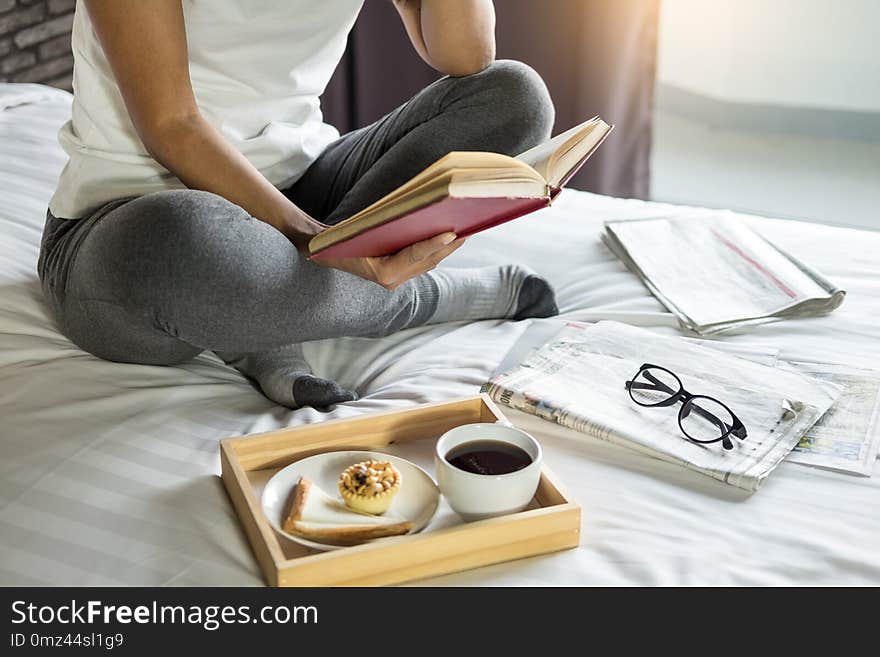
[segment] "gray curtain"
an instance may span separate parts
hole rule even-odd
[[[613,196],[647,198],[649,193],[649,168],[659,0],[496,0],[498,57],[524,61],[536,69],[545,79],[557,109],[556,131],[561,131],[596,114],[616,125],[615,131],[570,186]],[[392,4],[385,0],[368,0],[349,39],[347,52],[323,98],[326,120],[344,132],[368,124],[406,100],[438,76],[415,55]]]

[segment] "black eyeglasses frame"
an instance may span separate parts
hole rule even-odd
[[[667,368],[655,364],[643,363],[634,377],[625,383],[625,387],[634,403],[640,406],[651,408],[672,406],[681,401],[682,406],[678,414],[678,424],[681,431],[688,440],[703,445],[715,443],[720,441],[725,450],[730,450],[734,447],[731,436],[744,441],[748,435],[745,427],[736,415],[726,404],[715,398],[705,395],[691,393],[685,389],[678,375]],[[721,427],[725,427],[726,431],[720,437],[709,440],[704,440],[693,437],[685,429],[682,422],[692,411]],[[729,425],[693,402],[699,399],[707,399],[723,407],[731,416],[733,423]],[[670,395],[669,398],[653,404],[647,404],[636,399],[633,395],[633,387],[638,389],[659,390]],[[649,373],[651,369],[661,370],[672,376],[678,384],[678,390],[674,391],[661,381]],[[641,375],[652,382],[652,388],[635,380]]]

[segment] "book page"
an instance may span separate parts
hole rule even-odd
[[[523,161],[502,154],[486,152],[453,151],[438,160],[408,181],[367,207],[341,222],[324,230],[310,240],[309,249],[314,253],[383,223],[402,216],[449,194],[472,197],[495,197],[528,198],[545,197],[547,193],[544,178]]]
[[[537,171],[549,185],[559,186],[568,176],[598,145],[610,130],[609,126],[597,116],[557,135],[548,141],[518,155],[516,159],[527,164]]]
[[[376,211],[382,207],[397,202],[405,196],[432,185],[454,171],[465,171],[476,177],[482,176],[488,180],[503,177],[508,170],[516,171],[519,177],[530,177],[531,171],[522,165],[515,159],[501,154],[481,152],[453,151],[438,160],[401,186],[336,226],[354,222]]]
[[[448,156],[431,167],[435,175],[420,174],[367,208],[349,218],[321,232],[310,240],[309,249],[313,253],[437,201],[446,196],[478,198],[497,197],[524,198],[537,198],[545,195],[545,183],[533,170],[521,163],[500,168],[490,168],[491,164],[502,165],[517,161],[498,154],[495,158],[465,157],[451,160]],[[455,168],[449,166],[450,162],[462,164],[478,165],[478,168]]]
[[[591,130],[582,136],[577,136],[568,141],[552,158],[549,171],[548,183],[553,187],[560,188],[573,176],[600,145],[613,128],[600,120]]]

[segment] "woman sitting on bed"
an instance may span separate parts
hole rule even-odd
[[[80,347],[107,360],[171,366],[209,349],[258,383],[266,396],[285,406],[325,406],[354,399],[355,394],[310,373],[299,343],[338,336],[380,336],[409,327],[444,321],[551,316],[557,312],[552,288],[534,273],[517,266],[431,271],[464,241],[443,233],[384,258],[346,258],[318,265],[303,254],[309,238],[379,199],[451,150],[486,150],[514,155],[548,139],[554,113],[545,85],[534,71],[519,62],[494,61],[494,10],[491,0],[397,0],[395,4],[417,53],[445,76],[375,123],[342,136],[323,122],[318,100],[341,56],[363,0],[79,0],[72,34],[75,58],[73,115],[59,135],[69,159],[49,208],[38,267],[44,291],[62,331]]]

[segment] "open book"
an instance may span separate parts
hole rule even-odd
[[[486,152],[451,152],[404,184],[360,212],[315,236],[309,243],[310,252],[315,259],[388,255],[417,242],[448,231],[464,237],[511,220],[547,206],[602,142],[613,127],[595,117],[516,157]]]

